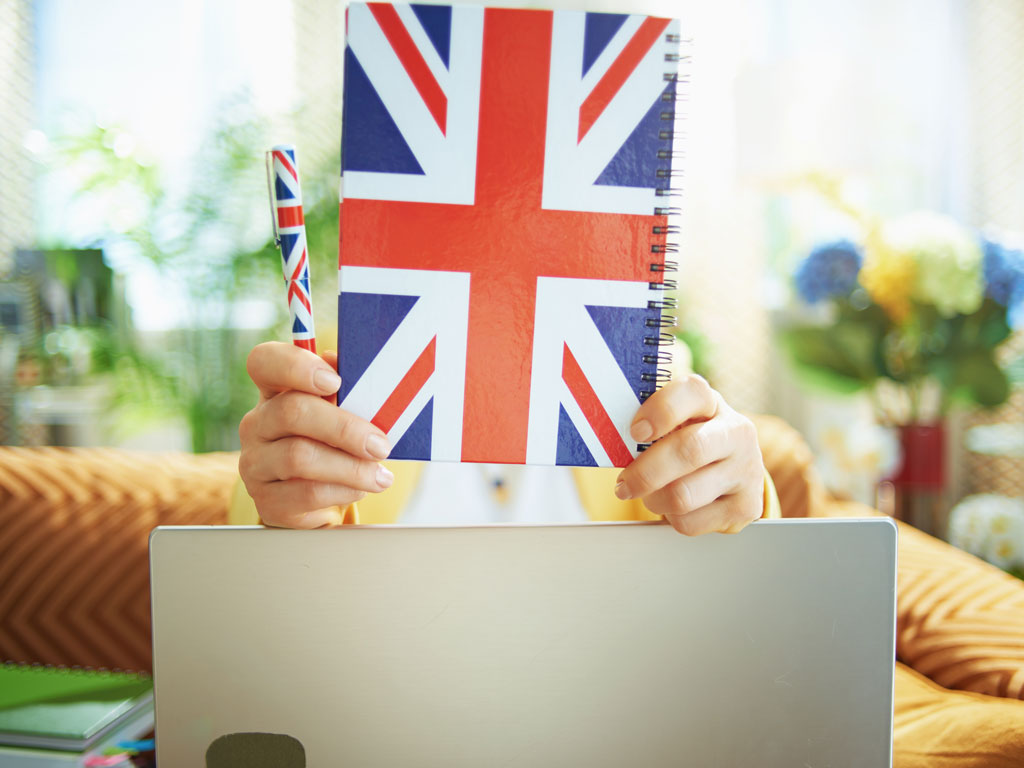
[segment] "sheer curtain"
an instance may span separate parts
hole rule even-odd
[[[792,233],[787,231],[794,181],[807,173],[822,172],[844,178],[859,202],[882,214],[929,208],[963,217],[968,202],[967,43],[961,0],[868,0],[853,4],[835,0],[762,0],[720,3],[694,14],[695,56],[689,170],[684,218],[686,318],[710,339],[712,378],[728,399],[743,410],[776,411],[799,423],[802,419],[798,398],[771,344],[771,312],[786,303],[788,271],[798,256]],[[810,222],[827,234],[832,221]]]

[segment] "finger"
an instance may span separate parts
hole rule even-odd
[[[247,476],[257,482],[270,482],[297,479],[333,483],[364,491],[379,492],[391,486],[394,475],[386,468],[370,460],[361,459],[313,440],[299,437],[287,437],[267,444],[251,452],[250,465],[247,469]]]
[[[639,408],[630,428],[631,437],[641,443],[654,441],[671,432],[679,426],[694,419],[712,419],[718,411],[718,395],[703,378],[695,374],[691,374],[683,379],[671,382],[655,392]]]
[[[688,475],[704,466],[723,459],[731,453],[733,445],[727,426],[719,420],[689,424],[680,428],[653,444],[640,454],[619,476],[615,490],[616,496],[621,499],[644,497],[665,486],[676,479]]]
[[[338,372],[338,356],[336,351],[332,350],[328,350],[320,353],[320,357],[329,365],[332,371]],[[338,393],[336,389],[333,393],[321,396],[324,401],[334,406],[338,406]]]
[[[384,432],[369,422],[349,412],[306,393],[289,390],[258,406],[261,411],[256,432],[258,439],[269,442],[292,436],[306,437],[362,458],[381,460],[389,455],[391,447]]]
[[[719,499],[697,510],[684,514],[669,514],[664,517],[676,531],[688,536],[696,536],[714,532],[723,533],[737,533],[759,516],[750,512],[749,505],[744,502],[739,494]]]
[[[643,501],[649,510],[661,515],[684,514],[695,511],[710,504],[718,499],[735,493],[741,489],[743,480],[740,462],[726,459],[706,466],[676,480],[644,497]]]
[[[311,352],[292,345],[279,342],[266,342],[253,348],[248,357],[247,368],[249,375],[260,391],[262,398],[268,399],[281,392],[288,390],[296,390],[318,395],[327,395],[337,391],[341,383],[340,377],[326,362]]]
[[[321,483],[305,480],[288,480],[261,485],[254,497],[262,522],[273,527],[292,528],[315,528],[341,524],[343,516],[340,509],[364,497],[365,493],[339,484]]]

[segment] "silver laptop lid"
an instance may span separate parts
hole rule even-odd
[[[633,523],[550,526],[431,527],[363,526],[312,532],[247,528],[157,528],[151,539],[157,749],[160,765],[181,766],[299,766],[866,766],[890,766],[894,652],[896,528],[888,519],[763,521],[734,536],[682,537],[666,525]]]

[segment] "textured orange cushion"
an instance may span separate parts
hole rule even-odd
[[[971,693],[949,691],[902,664],[896,664],[893,750],[893,768],[1019,768],[1024,765],[1024,702]]]
[[[1024,700],[1024,582],[964,552],[902,523],[899,532],[898,620],[897,653],[901,660],[945,687]]]
[[[752,415],[751,418],[756,427],[764,464],[774,483],[778,496],[783,517],[806,517],[814,515],[826,502],[825,490],[816,474],[813,455],[800,433],[781,418],[765,415]]]
[[[237,470],[238,453],[201,455],[136,453],[104,448],[1,448],[0,453],[0,661],[118,668],[149,672],[151,664],[148,534],[157,525],[225,524],[228,498]]]

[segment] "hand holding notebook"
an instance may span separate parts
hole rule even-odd
[[[336,520],[327,513],[304,514],[315,505],[342,504],[390,485],[390,472],[374,469],[368,438],[385,438],[391,458],[484,462],[629,466],[618,479],[617,496],[637,499],[687,533],[737,529],[762,513],[763,470],[753,428],[700,379],[692,376],[655,392],[667,375],[671,299],[669,223],[678,49],[678,22],[641,16],[356,3],[348,9],[345,73],[339,300],[339,405],[332,418],[321,408],[288,405],[302,395],[328,390],[309,386],[320,361],[265,344],[251,373],[265,396],[243,424],[242,476],[267,523],[308,528]],[[287,367],[293,380],[280,403],[272,402]],[[308,451],[292,452],[283,438],[301,440]]]

